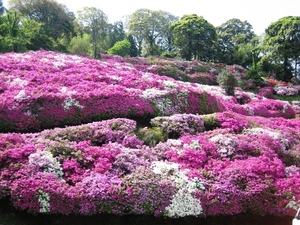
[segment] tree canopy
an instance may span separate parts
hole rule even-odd
[[[1,0],[0,1],[0,16],[4,13],[5,9],[3,5],[3,1]]]
[[[255,42],[254,38],[256,37],[251,24],[246,21],[242,21],[238,19],[234,18],[227,21],[221,25],[217,27],[216,26],[216,30],[218,35],[218,39],[217,54],[218,61],[229,64],[240,64],[247,67],[251,65],[252,61],[252,56],[251,54],[252,48]]]
[[[171,38],[170,34],[170,30],[169,28],[171,23],[177,20],[177,17],[174,16],[167,12],[159,10],[159,11],[152,10],[146,9],[139,9],[130,15],[127,27],[129,32],[133,37],[138,45],[140,52],[142,48],[142,43],[144,46],[144,55],[155,55],[159,54],[160,50],[165,49],[170,49]]]
[[[284,17],[273,23],[267,28],[264,36],[258,37],[254,32],[251,24],[247,21],[242,21],[236,18],[232,18],[219,26],[215,27],[202,17],[195,14],[185,15],[180,19],[168,12],[160,10],[152,10],[144,8],[137,10],[127,17],[126,24],[121,21],[117,21],[112,24],[108,22],[108,18],[102,10],[94,7],[86,7],[76,13],[70,12],[66,6],[54,0],[9,0],[9,10],[4,9],[2,0],[0,0],[0,52],[36,50],[41,49],[59,51],[101,58],[101,53],[115,53],[133,57],[140,56],[179,57],[189,60],[197,60],[219,62],[231,65],[238,64],[250,70],[255,77],[260,76],[262,71],[276,75],[278,79],[288,81],[294,77],[299,79],[300,49],[300,17],[296,16]]]
[[[283,61],[283,63],[279,71],[276,71],[280,79],[284,80],[288,80],[293,77],[292,72],[294,68],[294,77],[297,77],[298,72],[297,67],[299,65],[300,49],[300,16],[287,16],[289,17],[284,17],[273,23],[267,28],[264,40],[264,44],[268,54],[273,56],[268,58],[272,60],[272,64],[276,63]]]
[[[75,18],[74,13],[69,12],[68,8],[64,5],[52,0],[10,0],[9,2],[11,9],[19,12],[23,15],[27,17],[43,24],[42,29],[46,35],[55,39],[59,38],[63,35],[70,37],[74,34],[74,29],[73,22]]]
[[[82,32],[85,32],[91,35],[91,37],[93,48],[93,58],[97,58],[101,57],[98,44],[101,37],[103,38],[106,34],[106,30],[108,26],[107,17],[105,13],[101,10],[97,8],[93,7],[85,7],[84,9],[78,12],[78,16],[77,20],[82,30]]]
[[[189,60],[193,59],[210,60],[212,51],[211,51],[217,39],[216,31],[214,26],[208,22],[202,17],[200,17],[195,14],[187,15],[182,17],[179,21],[175,22],[171,25],[171,29],[173,33],[174,37],[174,43],[180,50],[181,56],[186,59]]]
[[[8,11],[4,16],[0,17],[0,52],[9,52],[7,51],[21,52],[29,50],[37,50],[43,47],[47,50],[47,45],[51,45],[51,40],[41,32],[42,24],[34,20],[20,16],[17,12],[12,12]]]

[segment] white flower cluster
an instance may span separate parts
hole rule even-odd
[[[242,132],[246,133],[255,134],[255,135],[266,134],[273,138],[274,139],[280,142],[282,147],[282,151],[284,151],[289,148],[290,144],[288,139],[287,139],[279,132],[269,129],[257,127],[258,128],[254,128],[246,129]]]
[[[200,200],[193,197],[190,193],[183,189],[180,189],[173,197],[173,198],[170,205],[166,207],[166,216],[171,217],[177,217],[194,216],[198,216],[202,214],[202,208]]]
[[[111,79],[115,81],[122,81],[122,77],[114,75],[111,75],[110,78]]]
[[[10,85],[14,86],[17,85],[23,87],[27,85],[28,83],[28,81],[24,80],[23,80],[20,78],[15,78],[11,83],[10,81]]]
[[[18,101],[22,101],[28,99],[28,97],[25,92],[25,90],[20,90],[19,93],[13,98],[16,99]]]
[[[72,90],[67,90],[69,89],[65,86],[63,86],[60,90],[61,93],[66,94],[69,96],[73,95],[77,93],[78,92],[74,90],[70,91]]]
[[[56,61],[58,62],[53,62],[53,66],[56,68],[60,68],[61,67],[62,68],[66,66],[67,65],[63,62]]]
[[[41,190],[39,190],[38,193],[38,200],[40,207],[40,213],[49,213],[50,211],[50,198],[49,194]]]
[[[172,81],[166,80],[163,82],[164,87],[167,88],[176,88],[179,86],[177,84]]]
[[[295,210],[296,212],[300,207],[300,200],[296,201],[294,196],[293,195],[293,200],[290,201],[286,206],[286,208],[291,208]]]
[[[173,197],[170,205],[166,207],[165,211],[165,215],[169,217],[200,216],[203,212],[201,204],[201,201],[193,196],[192,193],[199,190],[204,191],[205,189],[203,182],[197,178],[190,180],[188,178],[184,173],[184,171],[179,171],[179,164],[175,163],[171,163],[156,161],[152,163],[153,172],[169,178],[174,181],[178,191]]]
[[[198,140],[192,140],[189,146],[193,149],[197,150],[201,150],[201,145],[200,145]]]
[[[238,142],[238,140],[233,136],[229,134],[218,134],[209,139],[216,144],[217,144],[218,148],[218,152],[219,152],[222,158],[224,158],[232,156],[235,152]]]
[[[65,99],[63,103],[64,110],[67,110],[71,109],[72,106],[75,106],[79,108],[83,108],[85,106],[80,105],[79,101],[70,97],[69,97]]]
[[[296,110],[299,115],[300,113],[300,101],[292,101],[292,107]]]
[[[277,86],[273,88],[275,89],[274,90],[278,96],[279,95],[294,96],[299,94],[299,88],[296,86],[292,87],[294,86]]]
[[[167,90],[161,90],[154,88],[149,88],[151,89],[147,89],[143,91],[142,96],[145,99],[153,99],[159,97],[165,96],[168,92]]]
[[[82,62],[81,58],[78,56],[72,56],[61,54],[57,55],[55,55],[52,57],[58,61],[53,61],[53,66],[58,68],[61,67],[65,67],[66,65],[66,63],[76,63],[78,64]]]
[[[172,101],[168,98],[162,98],[157,101],[154,102],[157,104],[155,104],[161,115],[167,115],[171,114],[168,112],[170,111],[169,109],[172,105]]]
[[[55,175],[57,176],[55,177],[61,178],[63,175],[62,169],[60,164],[57,160],[57,159],[53,157],[52,153],[48,151],[38,151],[34,153],[32,153],[29,157],[29,164],[35,165],[36,166],[44,172],[51,173]]]
[[[159,175],[165,176],[173,174],[179,170],[179,164],[175,163],[168,163],[161,161],[154,161],[152,164],[152,168],[154,173],[157,174],[161,174]]]

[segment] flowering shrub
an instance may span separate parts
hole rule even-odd
[[[273,91],[274,93],[274,88],[272,87],[262,87],[264,88],[260,88],[258,94],[259,95],[260,95],[267,98],[274,99],[274,95]]]
[[[16,208],[34,213],[49,213],[90,215],[100,213],[120,215],[129,214],[141,214],[170,217],[229,215],[244,213],[286,215],[300,206],[300,120],[295,118],[295,110],[286,102],[269,99],[237,89],[234,96],[227,96],[221,87],[184,82],[154,74],[156,68],[143,58],[123,58],[105,55],[103,61],[43,51],[22,54],[8,53],[0,56],[0,130],[10,132],[0,134],[0,199],[8,197]],[[245,72],[238,66],[217,65],[215,70],[208,64],[200,62],[181,62],[174,60],[169,66],[179,68],[189,74],[202,73],[212,73],[215,77],[222,68],[236,74],[241,80]],[[166,60],[155,60],[162,65]],[[142,127],[146,123],[152,127]]]
[[[274,91],[275,91],[277,95],[281,95],[292,96],[297,95],[299,94],[299,90],[300,90],[299,86],[276,86],[275,88],[274,86]]]
[[[167,133],[170,138],[177,138],[183,134],[187,133],[190,134],[195,134],[199,132],[203,132],[205,128],[204,127],[204,123],[201,117],[201,116],[190,114],[174,114],[174,115],[167,117],[157,117],[151,120],[152,127],[153,126],[162,127],[163,132]]]

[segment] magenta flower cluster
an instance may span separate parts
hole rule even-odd
[[[142,68],[144,64],[143,59],[135,58],[135,65],[112,58],[102,61],[44,51],[37,51],[23,54],[9,53],[0,56],[0,130],[11,133],[0,133],[0,199],[8,197],[16,208],[34,213],[75,214],[88,215],[102,213],[119,215],[130,214],[174,217],[224,215],[231,215],[245,212],[263,215],[267,214],[280,215],[294,214],[300,203],[300,120],[295,118],[295,111],[288,103],[265,98],[238,90],[236,96],[226,96],[220,87],[182,82],[137,69],[138,65]],[[136,135],[140,126],[133,118],[151,118],[151,125],[158,128],[169,139],[154,146],[148,146]],[[45,129],[34,133],[17,133],[13,131],[33,131]],[[239,67],[229,67],[236,72]],[[63,128],[58,126],[70,125]]]
[[[139,63],[132,64],[122,61],[117,58],[109,58],[105,61],[98,61],[87,58],[46,51],[24,53],[7,53],[0,56],[0,69],[1,73],[0,86],[0,131],[37,131],[47,128],[69,125],[77,125],[89,122],[119,117],[124,117],[128,118],[166,116],[180,113],[203,114],[228,110],[249,115],[249,112],[263,116],[280,116],[291,118],[296,115],[291,106],[285,103],[273,100],[268,100],[257,103],[248,99],[246,105],[239,105],[236,100],[230,99],[223,93],[221,88],[184,82],[142,70],[138,70],[135,66],[145,63],[141,58]]]

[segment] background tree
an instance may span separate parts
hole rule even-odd
[[[143,48],[143,56],[152,55],[159,55],[164,47],[169,49],[168,45],[170,41],[170,33],[169,25],[177,18],[166,12],[162,11],[157,11],[146,9],[139,9],[130,15],[127,26],[129,34],[133,37],[137,45],[140,54]]]
[[[136,46],[137,46],[135,41],[132,35],[129,34],[127,38],[128,42],[129,40],[130,45],[129,56],[132,57],[137,57],[139,54],[138,50]]]
[[[273,72],[276,72],[277,78],[285,81],[289,81],[293,76],[297,78],[298,71],[297,66],[299,65],[300,49],[300,16],[289,16],[280,19],[269,26],[265,31],[264,46],[267,52],[264,63],[267,64],[272,65]],[[294,70],[294,76],[292,71]]]
[[[256,37],[251,24],[246,21],[242,21],[238,19],[234,18],[229,20],[216,28],[218,36],[217,55],[216,59],[220,62],[228,64],[237,64],[241,65],[245,67],[250,67],[253,61],[253,50],[258,43],[253,39]]]
[[[122,21],[118,21],[116,22],[110,26],[109,35],[109,48],[111,48],[116,42],[123,41],[126,37],[126,33],[124,29],[124,26]]]
[[[70,40],[73,34],[74,36],[74,29],[73,22],[75,18],[74,13],[70,12],[65,5],[59,3],[54,0],[9,0],[10,9],[20,12],[23,15],[38,22],[43,24],[41,32],[44,32],[45,35],[54,39],[55,41],[63,36],[67,36]]]
[[[99,43],[100,43],[101,38],[104,39],[107,34],[108,25],[107,20],[108,20],[106,14],[101,10],[97,8],[93,7],[86,7],[82,10],[78,12],[78,17],[77,19],[78,23],[83,31],[89,34],[91,37],[93,52],[93,57],[96,58],[101,58],[100,49]]]
[[[23,46],[22,40],[19,36],[20,32],[20,18],[17,14],[16,12],[8,12],[2,19],[1,29],[2,39],[1,37],[2,43],[1,43],[3,50],[1,51],[11,51],[18,52],[21,47],[22,46]]]
[[[168,12],[163,11],[159,11],[162,15],[162,21],[161,35],[158,40],[158,43],[162,50],[169,53],[173,51],[175,47],[174,45],[174,41],[173,34],[170,28],[173,23],[179,20],[179,17],[173,15]]]
[[[5,9],[3,5],[3,1],[1,0],[0,1],[0,16],[4,14]]]
[[[212,49],[217,39],[216,31],[213,25],[209,23],[202,17],[200,17],[195,14],[187,15],[182,17],[179,21],[175,22],[171,25],[171,29],[173,33],[174,37],[174,44],[180,49],[180,53],[182,57],[188,60],[199,59],[209,61],[212,57]]]
[[[28,19],[21,16],[16,12],[7,11],[5,16],[0,17],[0,51],[2,52],[13,51],[17,52],[31,50],[35,50],[38,45],[38,42],[42,42],[45,44],[49,38],[43,36],[40,31],[42,24],[37,22],[38,21]]]
[[[68,51],[74,54],[85,56],[93,55],[92,54],[91,36],[88,34],[86,33],[84,34],[73,37],[69,45],[68,46]]]

